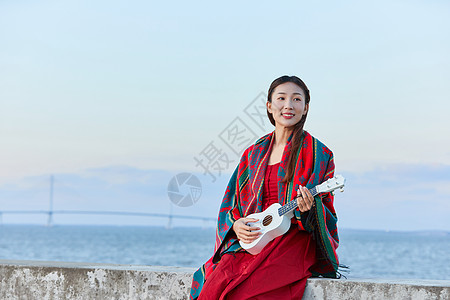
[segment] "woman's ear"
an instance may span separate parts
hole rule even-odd
[[[270,113],[272,113],[272,111],[271,107],[272,103],[268,101],[266,103],[267,111]]]
[[[305,109],[303,115],[306,115],[308,112],[309,108],[309,104],[308,102],[305,106]]]

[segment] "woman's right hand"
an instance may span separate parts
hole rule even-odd
[[[257,227],[252,227],[247,225],[247,223],[252,222],[257,222],[258,220],[259,219],[249,218],[240,218],[234,222],[233,227],[232,227],[238,238],[240,240],[246,244],[248,244],[252,242],[260,236],[261,234],[258,230],[261,228]]]

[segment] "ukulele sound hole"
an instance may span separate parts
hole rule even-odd
[[[262,226],[267,226],[271,223],[273,218],[271,217],[273,216],[269,215],[265,217],[262,223],[264,225]]]

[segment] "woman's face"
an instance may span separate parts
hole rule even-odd
[[[267,108],[274,118],[276,127],[283,127],[288,128],[293,126],[299,122],[303,116],[307,113],[309,106],[305,101],[305,93],[299,86],[292,82],[288,82],[278,85],[273,92],[271,98],[272,102],[267,102]]]

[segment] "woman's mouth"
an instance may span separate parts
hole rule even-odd
[[[286,119],[290,119],[294,117],[295,115],[291,113],[283,113],[282,116]]]

